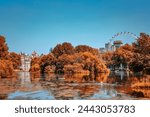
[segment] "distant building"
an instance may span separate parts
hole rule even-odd
[[[34,51],[31,56],[32,58],[39,57],[39,55]]]
[[[105,44],[105,48],[99,48],[100,52],[103,53],[109,51],[115,51],[117,49],[121,46],[123,45],[121,44],[123,44],[121,40],[117,40],[112,43],[114,44],[112,44],[109,42]]]
[[[21,64],[20,69],[23,71],[29,71],[31,66],[31,59],[36,57],[40,57],[39,56],[35,51],[30,55],[23,53],[21,53]]]
[[[109,42],[105,44],[105,47],[106,51],[112,51],[112,47],[111,49],[112,46],[113,45]]]
[[[104,48],[99,48],[99,51],[102,53],[106,52],[106,49]]]
[[[30,70],[31,62],[31,56],[27,55],[28,54],[21,53],[21,68],[20,66],[21,70],[25,71],[29,71]]]
[[[114,43],[113,43],[116,49],[117,49],[123,44],[121,40],[116,40],[118,41],[114,41]]]

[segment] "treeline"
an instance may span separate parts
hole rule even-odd
[[[121,63],[124,67],[125,67],[134,72],[142,72],[150,74],[150,38],[149,34],[141,33],[139,38],[133,43],[131,45],[127,44],[126,44],[122,46],[114,52],[107,52],[103,54],[100,54],[99,50],[86,45],[80,45],[75,47],[70,43],[65,42],[61,44],[57,44],[51,51],[49,54],[45,55],[40,55],[42,56],[32,58],[30,71],[36,73],[82,73],[91,74],[106,73],[110,72],[108,68],[112,68],[119,67]],[[0,78],[13,76],[13,73],[14,69],[19,69],[19,68],[21,64],[21,56],[15,52],[11,52],[7,51],[9,50],[5,40],[5,37],[1,36],[0,37]]]
[[[148,74],[150,74],[150,36],[148,34],[142,33],[141,33],[139,38],[133,43],[131,45],[127,44],[126,44],[122,46],[114,52],[107,52],[104,54],[103,54],[102,58],[105,60],[107,67],[111,67],[115,68],[117,66],[119,67],[121,63],[124,67],[129,68],[130,71],[135,72],[140,72]]]
[[[31,62],[31,67],[30,71],[32,72],[51,73],[78,73],[93,74],[104,73],[109,72],[109,71],[104,63],[104,61],[102,60],[98,49],[93,48],[85,45],[81,45],[74,47],[73,46],[71,43],[64,42],[64,43],[56,45],[49,54],[38,57],[33,58]]]
[[[10,52],[8,51],[9,49],[6,43],[5,37],[1,36],[0,37],[0,78],[12,77],[14,75],[13,72],[14,74],[14,69],[19,69],[19,68],[21,64],[21,56],[18,54],[14,52]]]

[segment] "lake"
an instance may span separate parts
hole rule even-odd
[[[67,74],[63,75],[55,74],[42,74],[44,75],[31,74],[28,72],[17,72],[17,77],[13,78],[1,78],[0,81],[0,99],[15,100],[109,100],[123,100],[144,99],[150,99],[150,76],[130,75],[129,74],[122,71],[119,72],[107,74],[100,74],[96,76],[92,75],[74,74]]]

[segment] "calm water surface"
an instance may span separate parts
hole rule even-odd
[[[0,79],[0,99],[19,100],[51,100],[68,99],[79,100],[92,99],[90,100],[97,99],[146,99],[150,99],[150,76],[146,76],[140,77],[130,76],[130,78],[128,73],[122,72],[107,74],[99,74],[98,76],[94,76],[90,75],[90,76],[78,74],[71,75],[59,75],[53,74],[37,76],[35,74],[31,74],[28,72],[18,72],[18,77],[16,78],[10,78]]]

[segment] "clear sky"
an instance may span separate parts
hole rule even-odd
[[[48,53],[50,48],[55,46],[56,44],[64,42],[71,42],[75,46],[80,44],[84,44],[89,45],[96,48],[103,47],[106,42],[108,42],[111,37],[118,32],[129,31],[139,35],[140,32],[144,32],[150,34],[150,0],[0,0],[0,34],[6,37],[7,42],[10,51],[18,52],[24,52],[30,54],[35,50],[39,53]]]

